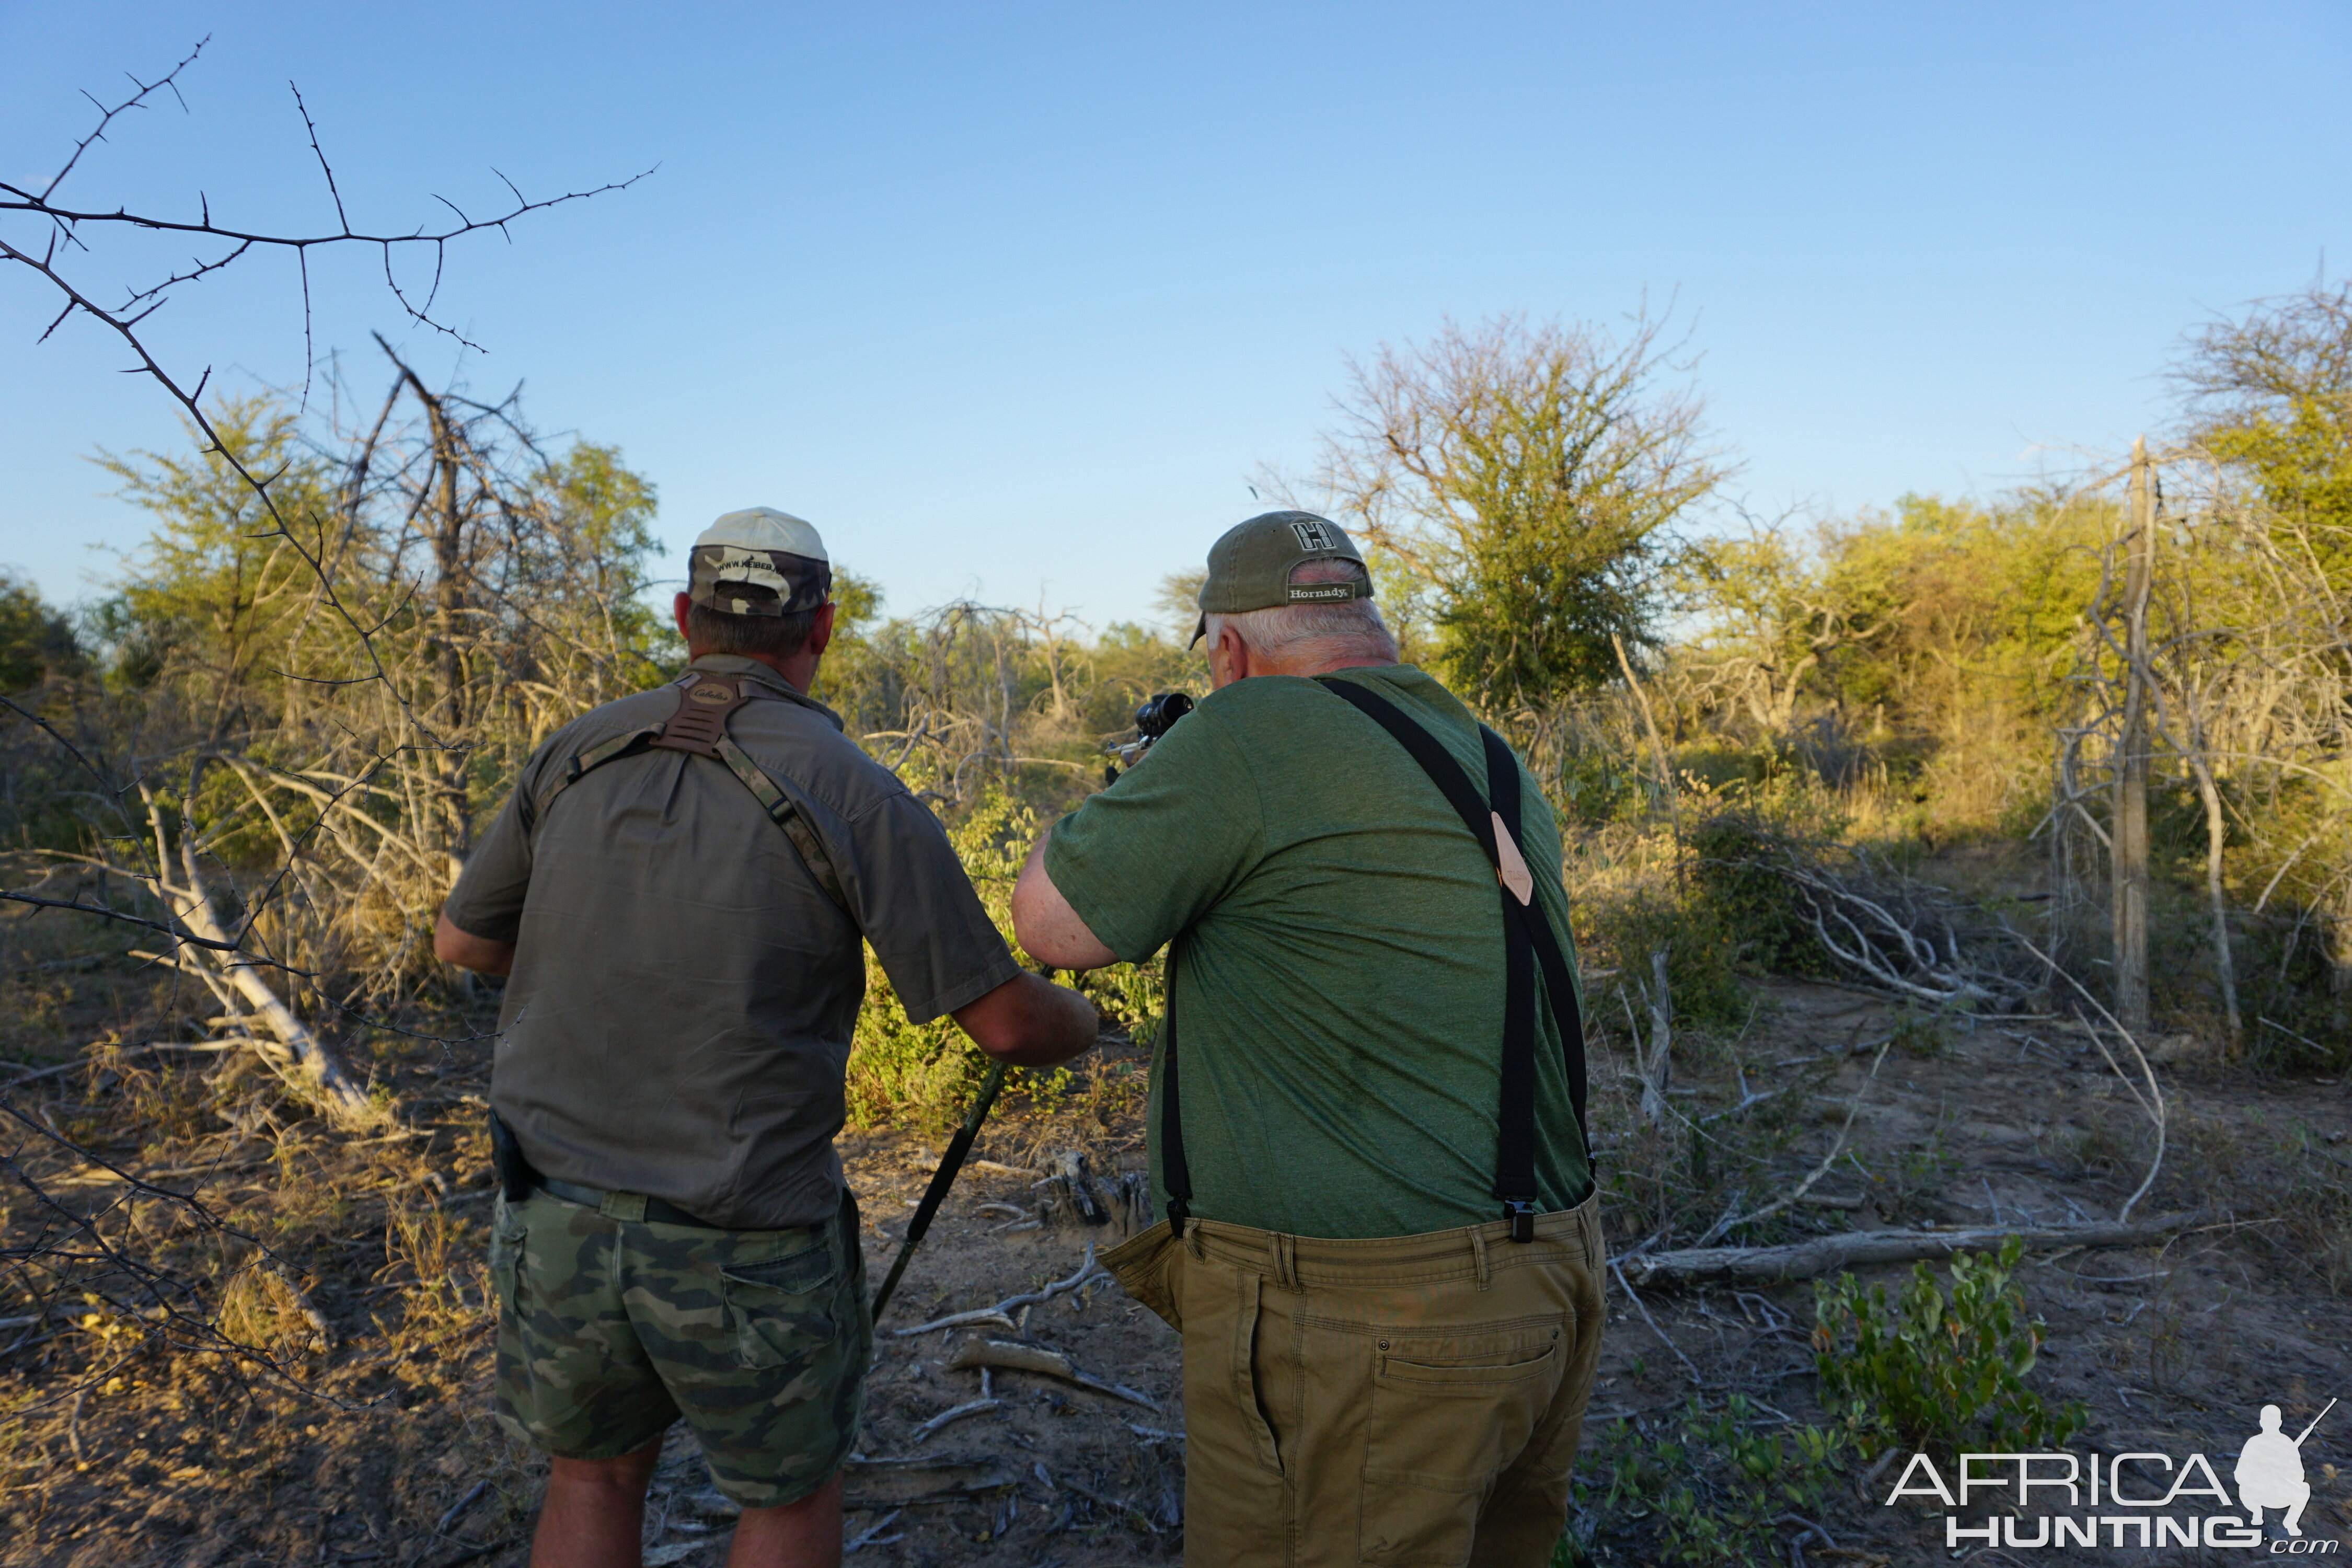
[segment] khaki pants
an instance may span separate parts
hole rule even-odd
[[[1595,1197],[1576,1210],[1539,1217],[1532,1244],[1510,1243],[1506,1222],[1404,1237],[1328,1241],[1196,1220],[1180,1243],[1162,1223],[1105,1258],[1129,1290],[1182,1332],[1186,1447],[1185,1562],[1193,1568],[1316,1568],[1341,1564],[1544,1568],[1563,1527],[1570,1479],[1603,1329],[1601,1274],[1606,1258]]]

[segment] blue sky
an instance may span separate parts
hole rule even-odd
[[[766,503],[803,514],[903,612],[966,594],[1109,619],[1146,616],[1155,584],[1255,507],[1244,481],[1261,465],[1307,467],[1349,355],[1503,310],[1603,321],[1676,300],[1719,437],[1746,464],[1735,490],[1758,509],[1853,510],[1915,489],[1983,494],[2165,421],[2163,367],[2180,333],[2212,311],[2302,286],[2352,248],[2352,9],[2340,5],[776,6],[0,4],[0,179],[44,178],[128,70],[152,76],[209,32],[176,106],[126,125],[61,195],[193,214],[200,187],[222,220],[316,228],[332,217],[285,84],[300,84],[358,226],[399,228],[499,201],[494,164],[533,196],[660,167],[638,185],[452,250],[442,312],[488,352],[471,355],[403,321],[366,255],[324,259],[312,277],[319,347],[341,350],[359,388],[381,391],[369,330],[483,393],[520,382],[539,424],[614,443],[661,488],[663,537],[680,547],[719,510]],[[20,278],[0,279],[0,556],[60,601],[87,596],[145,526],[81,456],[178,439],[161,392],[119,372],[124,352],[79,321],[34,345],[55,307]],[[234,385],[298,384],[304,363],[298,282],[289,265],[267,259],[184,296],[152,324],[172,362]],[[84,276],[114,288],[140,274],[104,251]]]

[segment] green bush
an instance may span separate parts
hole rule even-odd
[[[1890,1303],[1884,1285],[1861,1286],[1850,1273],[1816,1284],[1815,1350],[1822,1407],[1842,1421],[1862,1452],[1871,1456],[1897,1442],[1923,1450],[2021,1451],[2059,1447],[2087,1422],[2087,1409],[2076,1401],[2052,1411],[2023,1382],[2036,1363],[2040,1325],[2026,1317],[2022,1295],[2008,1282],[2022,1251],[2022,1241],[2012,1236],[1993,1258],[1957,1255],[1950,1263],[1951,1291],[1948,1298],[1925,1263],[1917,1264],[1901,1295]]]
[[[985,1076],[990,1061],[947,1016],[919,1026],[911,1022],[868,948],[866,998],[856,1022],[845,1080],[849,1124],[862,1129],[899,1123],[935,1131],[956,1121]],[[1011,894],[1025,856],[1043,828],[1039,813],[1000,784],[991,784],[949,828],[950,839],[990,915],[1024,964],[1034,965],[1013,939],[1010,910]],[[1128,1026],[1140,1042],[1149,1040],[1165,1006],[1160,963],[1157,959],[1143,965],[1113,965],[1085,976],[1084,990],[1110,1021]],[[1056,1105],[1069,1091],[1075,1077],[1069,1068],[1015,1069],[1007,1089],[1026,1094],[1033,1104]]]
[[[1554,1568],[1576,1568],[1604,1537],[1647,1536],[1641,1563],[1722,1568],[1757,1568],[1781,1561],[1774,1524],[1786,1513],[1816,1514],[1831,1490],[1846,1439],[1837,1429],[1801,1426],[1759,1430],[1755,1407],[1735,1394],[1716,1412],[1693,1400],[1659,1426],[1649,1429],[1622,1418],[1601,1431],[1571,1489],[1578,1525],[1554,1552]]]
[[[1585,966],[1617,969],[1622,985],[1639,1001],[1640,988],[1651,984],[1653,952],[1666,952],[1668,981],[1675,1023],[1696,1026],[1738,1027],[1748,1019],[1751,1004],[1732,966],[1739,942],[1711,908],[1700,901],[1678,902],[1659,893],[1639,889],[1574,905],[1575,938]]]
[[[1818,976],[1832,973],[1830,959],[1812,931],[1797,889],[1763,861],[1763,852],[1775,831],[1753,814],[1725,810],[1697,822],[1689,834],[1696,901],[1722,931],[1738,933],[1733,956],[1741,964],[1765,973]]]
[[[989,1060],[947,1016],[919,1026],[911,1023],[870,949],[866,950],[867,991],[855,1029],[845,1083],[848,1118],[852,1126],[868,1127],[902,1122],[933,1130],[954,1122],[985,1075]],[[1040,830],[1036,812],[993,785],[949,831],[950,839],[989,913],[1011,943],[1010,896],[1026,849]],[[1013,1081],[1051,1099],[1069,1081],[1066,1069],[1043,1075],[1020,1071]]]

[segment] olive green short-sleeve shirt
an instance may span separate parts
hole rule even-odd
[[[742,677],[770,695],[734,710],[730,735],[786,792],[825,847],[850,909],[833,903],[750,790],[720,761],[665,750],[623,757],[588,771],[539,812],[569,758],[674,713],[672,686],[604,704],[559,731],[529,761],[512,795],[474,848],[444,911],[461,931],[517,945],[496,1050],[491,1101],[542,1174],[593,1187],[656,1195],[715,1224],[751,1228],[822,1225],[836,1211],[843,1176],[832,1140],[844,1122],[843,1077],[866,980],[861,942],[869,942],[911,1020],[924,1022],[981,997],[1020,973],[932,813],[843,734],[839,719],[751,658],[707,655],[692,669]]]
[[[1181,1059],[1181,1108],[1196,1216],[1314,1237],[1355,1238],[1411,1235],[1493,1221],[1504,1001],[1505,937],[1495,874],[1483,851],[1426,773],[1375,722],[1307,679],[1255,676],[1206,697],[1130,771],[1055,826],[1045,860],[1047,875],[1088,928],[1123,960],[1139,961],[1179,938],[1171,984]],[[1537,1176],[1544,1211],[1571,1208],[1591,1190],[1554,1009],[1543,1007],[1537,1051]],[[1485,792],[1486,762],[1475,718],[1433,678],[1408,666],[1339,671],[1391,701],[1442,742]],[[1523,768],[1522,847],[1544,911],[1573,962],[1556,823]],[[1150,1122],[1155,1186],[1164,1205],[1159,1104],[1162,1061],[1154,1060]]]

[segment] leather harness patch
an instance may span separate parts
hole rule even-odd
[[[733,711],[750,699],[738,678],[708,676],[679,691],[677,710],[650,746],[712,757],[719,757],[718,743],[727,736],[729,721]]]

